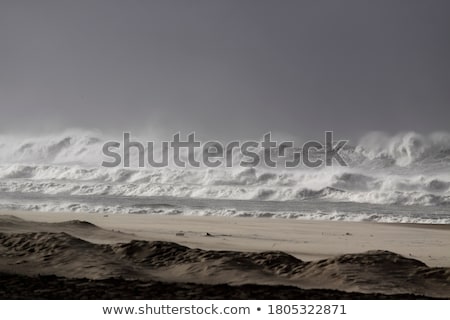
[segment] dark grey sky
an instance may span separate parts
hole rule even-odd
[[[317,136],[325,130],[335,130],[340,137],[354,137],[371,130],[394,132],[409,130],[425,132],[450,129],[450,1],[422,0],[330,1],[192,0],[70,0],[38,1],[0,0],[0,133],[21,130],[25,125],[32,130],[58,130],[68,127],[97,128],[103,130],[133,130],[142,132],[156,130],[168,132],[194,130],[204,135],[229,138],[259,135],[269,130],[292,136]]]

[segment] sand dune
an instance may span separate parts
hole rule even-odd
[[[271,250],[283,251],[305,261],[320,260],[348,253],[357,253],[372,250],[386,250],[398,253],[406,257],[417,259],[432,267],[450,267],[450,225],[384,224],[360,222],[325,221],[261,218],[239,218],[208,216],[174,216],[139,214],[112,214],[106,217],[100,214],[84,213],[5,211],[24,220],[19,226],[3,227],[0,219],[0,232],[34,232],[38,231],[53,232],[66,232],[76,237],[96,243],[108,243],[125,242],[135,239],[175,242],[189,247],[210,250],[244,251],[259,252]],[[77,228],[73,226],[55,230],[48,222],[64,223],[73,219],[87,221],[98,226],[103,230]],[[39,222],[35,227],[34,221]],[[205,236],[208,232],[212,236]]]
[[[429,267],[421,261],[383,250],[374,250],[361,253],[339,255],[330,258],[311,261],[304,261],[289,254],[279,251],[249,252],[221,250],[204,250],[166,241],[129,240],[133,235],[105,230],[89,222],[81,221],[72,221],[56,223],[30,222],[11,216],[0,216],[0,271],[6,273],[15,273],[29,276],[46,275],[54,275],[66,278],[86,278],[100,280],[119,278],[128,281],[193,283],[205,285],[215,285],[224,284],[238,286],[249,284],[257,285],[290,286],[306,289],[333,289],[350,292],[392,294],[412,294],[433,297],[450,297],[450,268]],[[77,234],[84,236],[82,240]]]
[[[13,215],[0,215],[0,232],[6,233],[39,232],[60,232],[64,232],[86,240],[92,241],[98,243],[113,243],[122,240],[130,240],[136,237],[132,234],[128,234],[123,232],[107,230],[87,221],[75,220],[71,220],[52,223],[32,221],[25,220]]]

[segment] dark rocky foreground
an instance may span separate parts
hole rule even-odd
[[[381,294],[368,294],[319,289],[301,289],[296,287],[284,286],[250,285],[231,286],[226,284],[220,285],[207,285],[187,283],[169,283],[153,281],[147,281],[127,280],[119,278],[113,278],[101,280],[92,280],[84,278],[72,279],[54,276],[40,276],[32,277],[21,275],[5,273],[0,273],[0,299],[164,299],[263,299],[320,300],[335,299],[350,299],[354,300],[363,299],[432,299],[428,297],[408,294],[385,295]]]

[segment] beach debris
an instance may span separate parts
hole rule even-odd
[[[207,232],[206,232],[202,235],[205,237],[213,237],[213,235]]]
[[[184,232],[180,231],[176,233],[176,236],[184,236],[185,235]]]

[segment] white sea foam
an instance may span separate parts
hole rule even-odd
[[[77,166],[45,165],[2,165],[0,169],[0,190],[6,192],[35,192],[49,194],[136,196],[166,196],[223,199],[260,200],[272,200],[281,201],[320,198],[331,200],[384,204],[446,205],[450,203],[450,175],[442,173],[431,175],[419,174],[409,175],[378,172],[366,173],[359,169],[324,169],[316,171],[268,170],[262,168],[236,169],[129,169],[84,168]]]
[[[118,205],[114,206],[102,205],[92,205],[81,203],[61,203],[57,204],[53,203],[13,204],[9,203],[5,204],[0,203],[0,210],[38,211],[45,212],[76,212],[106,214],[145,214],[168,215],[205,216],[240,217],[265,218],[308,220],[337,221],[369,222],[392,223],[444,224],[450,224],[450,219],[449,215],[444,217],[392,215],[373,213],[351,213],[344,211],[340,212],[336,211],[332,212],[310,211],[279,211],[275,212],[261,211],[253,211],[237,210],[232,208],[222,209],[209,208],[199,209],[159,208],[144,208],[129,207]]]
[[[136,197],[166,196],[187,198],[292,201],[308,199],[322,199],[327,201],[359,203],[450,207],[450,133],[437,133],[425,136],[415,133],[405,133],[390,137],[380,133],[372,133],[362,138],[356,147],[348,147],[342,153],[349,167],[325,167],[316,169],[298,168],[291,169],[258,167],[254,168],[214,168],[183,169],[171,167],[167,168],[105,168],[100,166],[103,159],[101,150],[105,137],[91,132],[71,131],[60,135],[32,138],[21,138],[10,136],[0,136],[0,190],[3,194],[14,193],[31,193],[72,196],[113,196]],[[124,209],[102,205],[85,207],[72,203],[50,207],[39,205],[39,210],[88,210],[96,212],[131,212],[138,209]],[[402,218],[366,217],[362,214],[346,219],[373,219],[379,221]],[[321,214],[311,213],[294,214],[295,217],[320,219]],[[256,212],[239,213],[260,216]],[[210,209],[211,214],[223,214]],[[327,212],[327,220],[331,217]],[[414,221],[420,221],[416,216]]]

